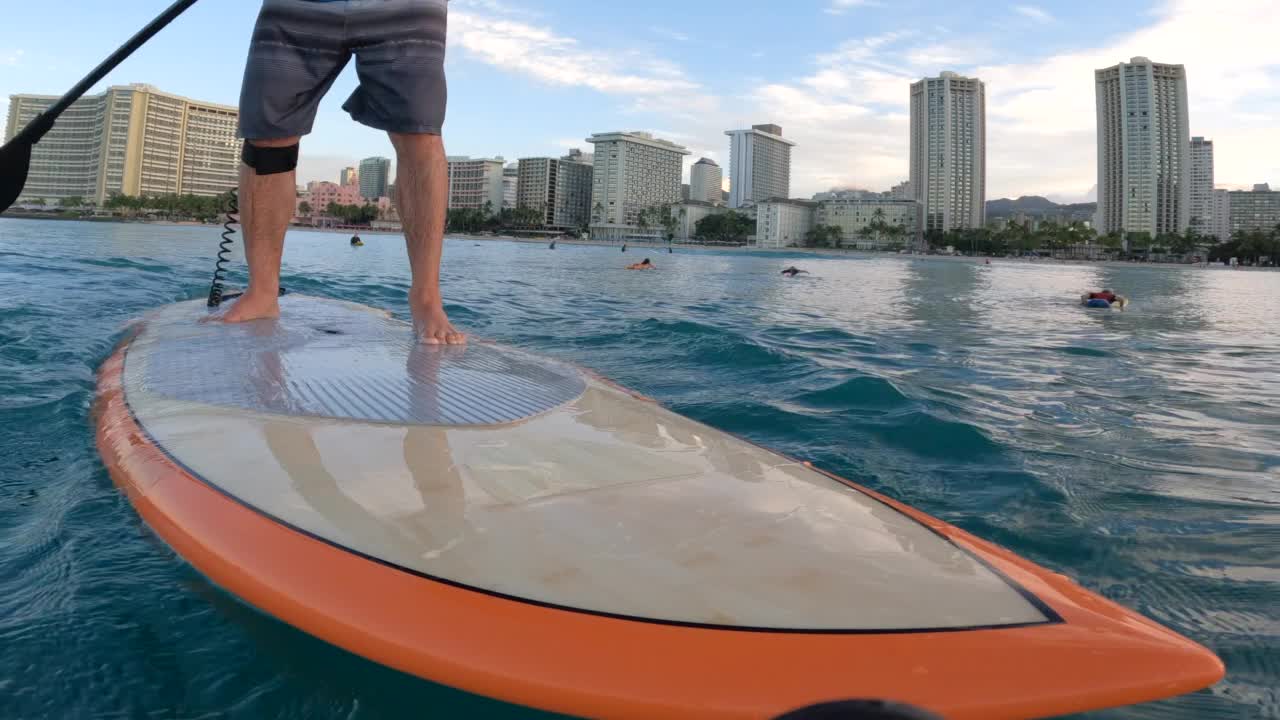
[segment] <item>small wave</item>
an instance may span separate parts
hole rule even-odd
[[[849,410],[866,408],[880,410],[892,410],[906,407],[912,404],[911,400],[889,381],[874,377],[864,376],[849,379],[833,386],[800,394],[793,400],[798,404],[825,410]]]

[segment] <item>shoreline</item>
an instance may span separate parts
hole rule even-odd
[[[1280,267],[1229,266],[1221,263],[1176,263],[1118,260],[1096,260],[1065,258],[1039,258],[951,255],[906,254],[853,249],[821,248],[762,248],[749,245],[724,245],[687,242],[668,243],[648,241],[626,241],[626,247],[663,250],[669,247],[680,250],[741,252],[753,254],[805,255],[834,258],[865,259],[889,258],[909,260],[923,259],[982,264],[989,259],[993,264],[1109,266],[1141,266],[1278,272]],[[73,221],[147,225],[152,226],[221,228],[223,223],[204,223],[196,221],[142,220],[113,217],[70,217],[43,213],[35,214],[5,212],[0,219]],[[534,238],[500,235],[445,232],[445,239],[480,241],[495,241],[549,245],[552,239],[559,245],[569,245],[620,248],[623,243],[618,241],[604,241],[578,238]],[[403,230],[334,228],[324,228],[290,225],[288,231],[379,236],[384,235],[402,236]]]

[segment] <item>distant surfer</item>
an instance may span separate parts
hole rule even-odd
[[[554,240],[549,244],[549,249],[553,249],[552,250],[556,249],[556,244],[557,244],[555,240]]]
[[[353,235],[350,240],[350,245],[354,247],[363,246],[364,244],[361,238],[357,235]]]
[[[624,243],[621,248],[621,252],[625,253],[627,250],[627,245]]]
[[[792,279],[800,274],[808,274],[808,271],[799,269],[794,266],[792,266],[780,272],[781,274]]]
[[[651,262],[649,258],[645,258],[643,261],[632,264],[626,267],[627,270],[651,270],[656,268]]]
[[[418,338],[426,344],[463,344],[467,337],[452,326],[445,311],[439,282],[449,177],[441,133],[446,109],[445,58],[447,3],[386,0],[378,2],[269,2],[253,30],[240,94],[239,135],[244,138],[239,197],[250,283],[244,294],[220,318],[233,323],[279,316],[279,277],[285,237],[296,195],[296,171],[301,137],[311,131],[317,110],[332,81],[354,55],[360,68],[359,84],[343,107],[357,123],[388,132],[396,154],[396,186],[400,188],[398,210],[403,222],[412,277],[408,300]]]

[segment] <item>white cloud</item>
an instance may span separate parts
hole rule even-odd
[[[0,66],[15,67],[21,62],[24,52],[22,49],[0,49]]]
[[[1017,5],[1012,7],[1014,11],[1040,24],[1046,24],[1054,22],[1053,16],[1043,9],[1039,7],[1030,5]]]
[[[450,45],[462,48],[479,61],[553,85],[586,87],[607,94],[637,96],[695,92],[699,86],[688,78],[678,66],[665,61],[648,59],[638,53],[614,52],[584,48],[574,39],[524,21],[498,16],[488,16],[468,11],[453,10],[450,15]]]
[[[832,0],[824,12],[835,15],[844,14],[849,10],[856,7],[880,7],[881,3],[876,0]]]

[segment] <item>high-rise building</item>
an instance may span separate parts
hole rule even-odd
[[[691,166],[688,200],[720,204],[722,200],[723,171],[720,166],[712,160],[703,157]]]
[[[1229,193],[1229,201],[1230,233],[1233,238],[1239,233],[1247,231],[1259,231],[1270,232],[1280,225],[1280,191],[1271,191],[1268,184],[1257,184],[1252,191],[1233,191]]]
[[[790,196],[791,152],[796,143],[782,138],[782,128],[773,124],[754,125],[749,129],[725,131],[730,138],[730,192],[729,204],[731,208],[738,208],[771,198],[786,198]]]
[[[502,209],[513,209],[517,207],[518,199],[518,162],[513,162],[506,165],[503,170],[503,194]]]
[[[584,162],[582,153],[568,155],[559,159],[547,157],[524,158],[519,161],[518,167],[519,177],[517,206],[538,210],[541,214],[543,226],[552,229],[576,229],[590,223],[593,165]]]
[[[985,86],[979,79],[963,77],[953,72],[943,72],[937,77],[924,78],[910,86],[910,188],[922,212],[920,227],[923,232],[983,227],[985,222],[986,143]]]
[[[1155,63],[1144,57],[1134,57],[1128,62],[1095,71],[1097,123],[1098,206],[1095,225],[1099,233],[1122,232],[1144,232],[1152,235],[1181,232],[1188,227],[1191,215],[1191,167],[1186,75],[1183,65]]]
[[[374,200],[387,195],[387,191],[390,180],[390,171],[391,163],[388,158],[380,157],[371,157],[362,160],[359,165],[358,180],[361,196],[367,199]]]
[[[113,194],[131,195],[184,194],[215,196],[237,186],[241,142],[236,138],[237,108],[198,101],[166,93],[144,84],[111,87],[101,94],[80,98],[60,117],[56,125],[33,149],[29,176],[21,199],[80,197],[99,204]],[[58,101],[57,96],[11,95],[5,133],[6,142],[24,128],[31,119]]]
[[[888,194],[889,198],[895,200],[915,200],[914,191],[910,181],[908,180],[893,186]]]
[[[671,205],[681,201],[682,158],[690,152],[682,146],[653,136],[648,132],[596,133],[586,140],[595,146],[593,169],[591,210],[592,236],[599,238],[621,238],[629,236],[638,225],[640,213],[651,208]]]
[[[1230,191],[1225,189],[1214,189],[1212,194],[1213,210],[1213,221],[1208,233],[1213,236],[1220,242],[1230,242],[1231,230],[1231,214]]]
[[[1214,225],[1213,208],[1214,173],[1214,159],[1213,142],[1202,137],[1191,137],[1190,148],[1189,226],[1201,235],[1209,234]]]
[[[762,201],[756,204],[757,216],[756,245],[762,248],[783,248],[803,245],[807,235],[814,225],[815,211],[818,204],[810,201],[777,198]]]
[[[359,176],[359,175],[355,167],[345,167],[340,172],[340,185],[345,186],[357,185]]]
[[[487,158],[473,158],[465,156],[451,156],[447,158],[449,190],[448,209],[471,209],[485,211],[495,214],[502,210],[504,199],[504,175],[505,165],[503,157]]]

